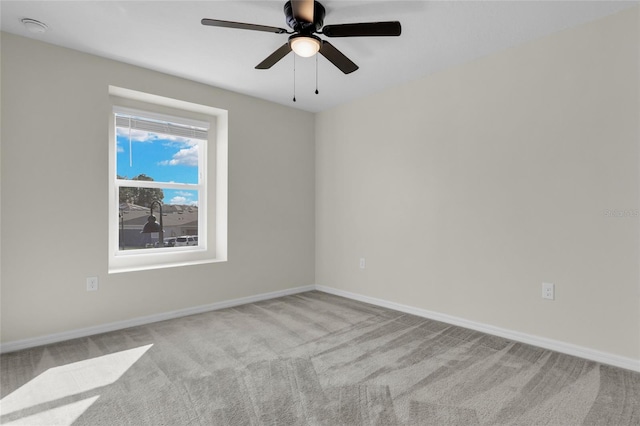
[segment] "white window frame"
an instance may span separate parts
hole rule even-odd
[[[227,203],[227,111],[211,107],[110,86],[109,90],[112,106],[109,117],[109,273],[133,271],[226,261]],[[151,181],[138,181],[117,179],[116,161],[117,153],[115,113],[131,115],[181,124],[208,128],[208,140],[199,144],[199,171],[198,184],[182,184]],[[198,246],[155,248],[135,250],[120,250],[119,239],[119,190],[121,186],[134,187],[199,190],[198,209]],[[159,214],[155,207],[154,214]]]

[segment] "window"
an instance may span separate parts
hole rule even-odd
[[[119,251],[154,248],[172,251],[175,246],[167,244],[167,238],[177,237],[179,243],[184,236],[198,236],[198,224],[204,221],[199,217],[201,212],[206,216],[206,201],[200,209],[199,202],[206,197],[206,162],[202,161],[205,156],[208,137],[209,123],[192,121],[135,110],[114,107],[116,146],[116,178],[115,183],[118,193],[118,206],[120,223],[119,238]],[[198,244],[190,244],[178,244],[193,247]],[[204,226],[201,232],[206,231]]]
[[[140,102],[140,96],[132,98],[113,96],[126,89],[110,88],[113,106],[110,118],[110,157],[109,272],[114,272],[165,267],[225,260],[226,246],[226,153],[224,141],[219,140],[218,119],[227,117],[214,108],[147,95],[144,99],[157,102]],[[139,92],[126,91],[127,94]]]

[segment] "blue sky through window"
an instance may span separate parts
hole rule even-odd
[[[169,182],[193,184],[198,184],[198,150],[199,140],[138,130],[131,130],[121,127],[117,127],[117,143],[116,174],[130,179],[143,173],[158,182]],[[168,204],[198,205],[197,191],[163,189],[164,195],[163,203]]]

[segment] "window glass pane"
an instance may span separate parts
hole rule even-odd
[[[149,188],[119,187],[119,250],[126,250],[163,247],[159,241],[160,208],[158,203],[153,203],[153,214],[155,221],[151,219],[151,226],[154,222],[158,224],[157,229],[146,227],[152,232],[142,232],[149,221],[151,211],[150,207],[154,199],[160,200],[162,204],[162,222],[164,247],[193,246],[198,246],[198,190],[180,190],[165,188]]]
[[[172,134],[176,132],[167,128],[167,133],[156,131],[144,130],[130,126],[116,125],[116,142],[117,146],[116,171],[118,179],[149,180],[160,182],[169,182],[194,184],[198,183],[199,146],[203,139]],[[127,123],[131,121],[116,120],[121,123]],[[177,126],[170,123],[164,123],[168,126]],[[192,133],[197,136],[202,133]]]

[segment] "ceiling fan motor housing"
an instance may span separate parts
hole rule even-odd
[[[326,11],[324,7],[318,2],[314,0],[314,22],[308,22],[296,19],[293,14],[293,9],[291,1],[287,1],[284,6],[284,10],[287,25],[295,31],[304,34],[311,34],[320,31],[323,25]]]

